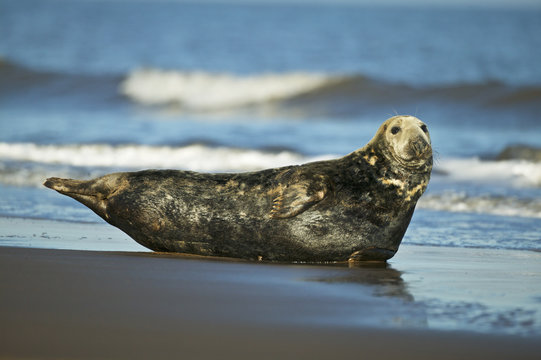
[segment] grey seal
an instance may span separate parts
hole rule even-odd
[[[212,174],[175,170],[150,170],[109,174],[92,180],[80,180],[49,178],[44,185],[81,202],[109,223],[121,229],[141,245],[158,252],[175,252],[204,255],[275,261],[324,262],[366,260],[386,261],[396,253],[412,217],[417,201],[428,186],[432,167],[432,148],[427,126],[414,116],[394,116],[383,123],[373,138],[363,147],[341,158],[244,173],[222,173]]]

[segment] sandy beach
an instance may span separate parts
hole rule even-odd
[[[371,355],[380,358],[454,359],[458,358],[515,359],[537,359],[541,334],[539,285],[541,281],[541,254],[533,252],[414,246],[404,245],[389,264],[364,266],[276,264],[255,263],[146,252],[124,234],[105,224],[87,224],[0,217],[0,334],[0,359],[75,358],[229,358],[321,358]],[[95,251],[106,242],[117,248],[113,251]],[[73,248],[88,246],[90,250],[62,250],[77,241]]]

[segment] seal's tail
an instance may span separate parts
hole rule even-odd
[[[106,200],[111,190],[111,181],[104,181],[104,178],[100,178],[92,180],[83,180],[65,179],[54,177],[47,179],[44,183],[45,186],[70,197],[80,202],[92,210],[101,217],[107,220],[106,207]]]

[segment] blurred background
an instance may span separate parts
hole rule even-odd
[[[89,178],[112,172],[153,168],[171,168],[201,171],[247,171],[342,156],[366,144],[384,120],[396,114],[413,114],[428,124],[436,155],[435,171],[428,190],[421,200],[404,242],[423,244],[541,250],[541,3],[537,1],[477,0],[474,6],[465,1],[331,1],[252,1],[48,0],[0,0],[0,215],[101,223],[98,217],[79,204],[40,186],[47,176]]]

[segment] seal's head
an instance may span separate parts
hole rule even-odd
[[[432,152],[430,136],[426,124],[417,118],[412,116],[394,116],[383,123],[376,134],[372,142],[379,144],[382,149],[390,159],[396,161],[401,167],[409,169],[416,169],[425,167],[432,164]]]

